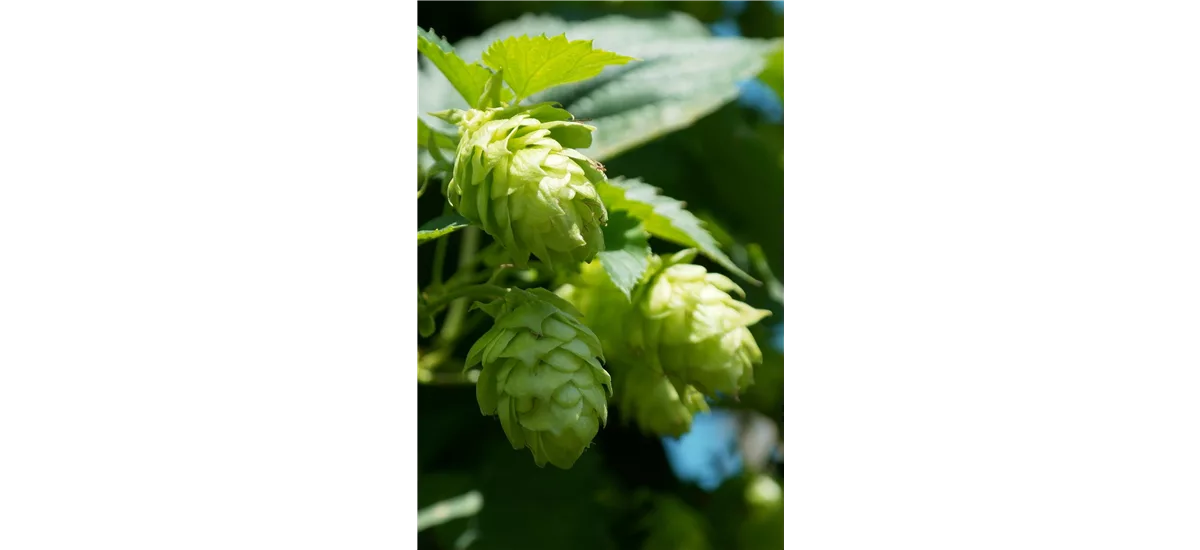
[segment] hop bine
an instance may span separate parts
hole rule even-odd
[[[547,462],[563,469],[569,469],[583,453],[607,419],[607,400],[612,393],[610,376],[601,365],[603,354],[599,340],[592,331],[579,320],[580,313],[564,300],[544,289],[537,288],[527,291],[513,288],[502,298],[480,307],[495,319],[493,327],[475,343],[469,352],[465,369],[483,363],[476,387],[478,403],[483,414],[499,416],[502,427],[514,449],[529,448],[537,465],[543,467]]]
[[[507,249],[518,266],[524,267],[531,254],[551,266],[573,268],[592,259],[603,246],[602,228],[607,222],[607,212],[593,184],[607,180],[598,163],[575,150],[591,146],[593,127],[573,120],[569,112],[545,102],[528,108],[518,106],[434,113],[460,126],[461,136],[454,162],[453,176],[446,189],[447,198],[460,214],[479,225]]]

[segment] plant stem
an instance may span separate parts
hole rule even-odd
[[[494,249],[499,247],[498,243],[492,242],[475,254],[469,265],[465,266],[460,266],[459,271],[452,276],[445,282],[445,286],[449,287],[453,287],[466,284],[477,284],[488,280],[490,273],[476,273],[475,270],[481,262],[485,260],[487,254]]]
[[[466,305],[468,297],[477,299],[500,297],[507,293],[507,289],[498,285],[480,284],[456,288],[438,296],[427,304],[425,309],[418,314],[430,315],[435,313],[449,304],[451,308],[460,303]]]
[[[441,286],[443,282],[444,265],[450,236],[447,235],[437,241],[435,250],[433,262],[430,287],[437,288]],[[450,207],[447,203],[443,210],[443,215],[450,214]]]
[[[470,296],[485,297],[493,295],[500,296],[505,292],[502,288],[489,285],[479,285],[456,289],[441,298],[438,302],[458,297],[450,306],[442,325],[438,340],[442,345],[448,345],[458,337],[462,328],[462,324],[469,302],[466,298]],[[473,265],[479,240],[479,227],[469,226],[463,230],[463,236],[459,256],[459,272],[467,270]],[[494,293],[498,288],[499,294]],[[484,292],[482,296],[477,293]]]
[[[507,271],[515,267],[511,264],[504,264],[499,266],[487,280],[486,284],[499,284]]]
[[[417,196],[418,199],[422,197],[427,188],[430,179],[428,174],[424,174],[420,181]]]

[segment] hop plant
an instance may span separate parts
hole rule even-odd
[[[626,333],[628,345],[649,367],[695,387],[705,394],[723,393],[735,396],[753,383],[753,366],[762,362],[762,354],[748,327],[770,315],[769,311],[756,309],[734,298],[730,291],[744,298],[743,290],[726,276],[706,271],[705,267],[687,263],[694,254],[686,251],[665,260],[656,259],[651,278],[636,294]]]
[[[579,320],[580,313],[564,300],[544,289],[537,288],[527,291],[514,288],[503,297],[481,308],[496,319],[493,327],[476,342],[467,354],[466,369],[483,363],[476,387],[478,404],[483,415],[498,415],[502,427],[514,449],[529,448],[537,465],[543,468],[547,462],[563,469],[569,469],[587,448],[607,419],[607,399],[612,393],[610,376],[601,365],[603,354],[599,340],[592,331]]]
[[[460,214],[480,226],[510,252],[516,265],[525,266],[531,254],[551,266],[573,267],[592,259],[604,247],[601,229],[607,222],[607,212],[593,184],[606,180],[596,163],[575,149],[590,146],[594,127],[575,122],[567,111],[548,104],[540,104],[528,109],[513,107],[456,111],[446,117],[458,124],[461,134],[453,169],[453,176],[446,189],[447,198]]]
[[[644,431],[677,437],[690,430],[694,414],[707,410],[706,396],[737,394],[753,382],[753,368],[763,357],[748,328],[768,314],[735,299],[743,293],[730,279],[690,264],[694,251],[664,259],[652,255],[648,240],[653,236],[680,242],[712,240],[681,204],[636,179],[608,183],[602,166],[578,151],[591,146],[594,127],[581,123],[555,103],[520,105],[520,101],[552,86],[580,81],[598,75],[603,67],[635,61],[631,57],[595,49],[590,41],[568,41],[565,36],[513,37],[492,43],[479,64],[467,62],[433,31],[420,31],[417,48],[450,82],[471,108],[430,113],[459,127],[454,137],[419,120],[417,133],[433,161],[418,189],[421,195],[433,176],[451,175],[441,189],[449,205],[470,223],[452,215],[421,225],[418,243],[445,237],[465,225],[459,272],[448,280],[441,276],[447,241],[439,241],[431,285],[421,292],[418,304],[418,334],[431,338],[438,328],[437,313],[450,306],[437,346],[422,365],[430,372],[461,332],[463,297],[502,296],[481,308],[494,318],[494,326],[470,348],[465,368],[481,367],[477,382],[477,398],[482,414],[497,417],[514,449],[529,448],[537,464],[571,468],[607,421],[607,404],[615,383],[601,363],[610,356],[624,421],[637,422]],[[555,295],[544,289],[505,289],[520,272],[509,267],[528,267],[531,256],[541,261],[520,282],[538,286],[544,278],[567,277]],[[609,213],[599,193],[618,211],[609,235],[614,249],[600,260]],[[750,278],[716,249],[704,247],[705,254],[739,275]],[[497,241],[481,252],[476,251],[478,228]],[[479,263],[493,272],[489,278],[476,271]],[[441,153],[454,148],[452,161]]]

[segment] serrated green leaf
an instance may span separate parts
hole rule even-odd
[[[783,148],[784,125],[752,121],[745,109],[730,103],[686,131],[607,163],[607,170],[614,174],[635,175],[662,188],[664,194],[688,202],[690,210],[698,214],[705,209],[717,215],[717,221],[744,243],[754,242],[760,244],[778,274],[783,275],[783,240],[784,210],[781,198],[784,192]],[[723,245],[722,249],[742,268],[757,278],[762,278],[738,256],[736,249]]]
[[[467,219],[456,213],[436,218],[420,226],[418,232],[418,245],[441,237],[468,226],[470,223]]]
[[[778,94],[781,101],[784,97],[784,49],[781,42],[777,49],[767,56],[763,71],[759,74],[759,78],[773,90]]]
[[[693,247],[726,269],[747,281],[757,284],[762,284],[740,268],[722,251],[714,238],[705,228],[702,221],[686,209],[684,203],[669,197],[659,194],[659,190],[637,179],[613,178],[597,186],[601,198],[610,211],[624,211],[642,220],[645,230],[653,236],[687,247]]]
[[[483,53],[482,62],[494,70],[503,70],[505,80],[520,99],[554,86],[582,81],[597,75],[608,65],[622,65],[634,60],[634,58],[594,48],[591,40],[568,40],[565,34],[549,37],[544,35],[537,36],[513,36],[495,42]]]
[[[432,137],[436,146],[444,151],[448,150],[451,155],[457,147],[457,138],[431,128],[418,116],[418,148],[428,148],[429,140]]]
[[[427,31],[418,27],[418,49],[445,77],[454,88],[466,101],[469,106],[474,107],[480,98],[488,80],[492,75],[491,71],[479,64],[467,62],[456,54],[453,47],[443,38],[439,36],[431,29]]]
[[[601,162],[664,135],[686,127],[736,98],[739,91],[737,82],[757,76],[763,68],[765,56],[778,47],[780,41],[729,37],[714,38],[703,24],[686,14],[674,13],[656,20],[611,15],[586,21],[569,22],[552,16],[530,15],[491,28],[478,37],[460,41],[455,46],[460,55],[469,58],[481,54],[495,41],[509,36],[564,33],[574,39],[592,39],[594,47],[619,52],[639,59],[639,63],[607,67],[596,77],[580,82],[556,86],[530,97],[531,102],[556,101],[577,117],[591,119],[589,123],[597,128],[592,146],[581,151]],[[423,112],[455,107],[457,101],[443,77],[422,72],[419,99]]]
[[[640,221],[625,211],[616,210],[609,213],[608,223],[603,230],[605,245],[605,250],[598,253],[597,257],[612,282],[629,299],[633,288],[640,280],[648,268],[651,250],[648,240],[649,236]]]

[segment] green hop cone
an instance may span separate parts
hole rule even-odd
[[[516,290],[481,308],[495,318],[494,326],[476,342],[469,352],[465,369],[483,363],[476,388],[482,414],[499,416],[502,427],[514,449],[529,448],[539,468],[548,462],[562,469],[569,469],[582,454],[607,420],[607,399],[612,393],[610,376],[601,365],[603,355],[600,343],[594,333],[579,320],[579,313],[569,303],[544,289]]]
[[[643,432],[678,438],[689,431],[695,414],[708,411],[708,406],[702,394],[695,387],[670,378],[666,374],[641,360],[629,349],[626,335],[630,314],[636,314],[627,297],[615,286],[597,260],[584,265],[578,273],[573,274],[555,292],[573,304],[584,315],[584,319],[600,338],[614,381],[624,422],[635,422]]]
[[[605,176],[596,163],[575,149],[590,146],[594,127],[575,122],[567,111],[548,104],[540,104],[529,108],[513,107],[460,111],[439,115],[458,124],[461,136],[454,163],[453,176],[446,189],[447,198],[460,214],[479,225],[509,251],[516,265],[525,266],[531,254],[552,267],[558,265],[569,267],[591,260],[604,245],[601,229],[607,222],[607,212],[597,193],[594,183],[605,181]]]
[[[664,261],[658,257],[651,267],[654,273],[637,294],[626,335],[630,347],[652,368],[693,386],[708,396],[722,393],[736,396],[753,382],[753,366],[762,362],[762,354],[748,327],[770,315],[769,311],[756,309],[734,298],[730,291],[744,297],[742,289],[727,277],[706,271],[704,267],[687,263],[695,253],[685,251]]]
[[[634,420],[644,432],[677,438],[690,431],[694,414],[710,410],[704,397],[695,387],[672,380],[664,374],[640,365],[631,365],[615,369],[622,418]]]

